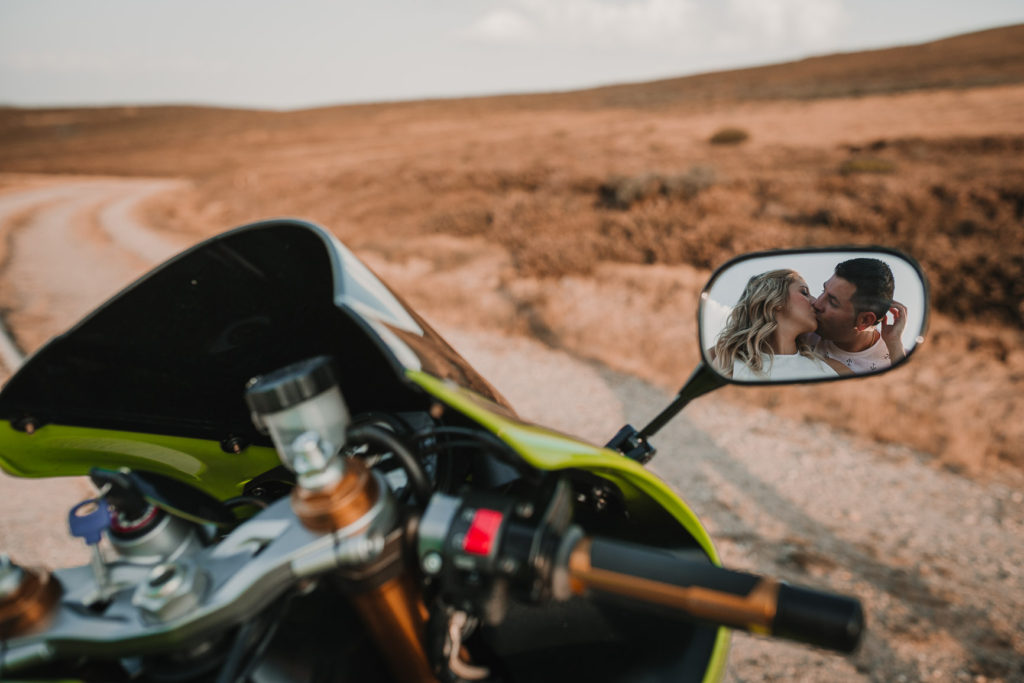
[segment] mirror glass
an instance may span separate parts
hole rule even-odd
[[[858,249],[776,251],[747,255],[729,262],[716,271],[702,293],[699,316],[701,346],[705,363],[720,376],[739,383],[783,383],[837,379],[886,371],[904,361],[924,339],[928,305],[927,284],[917,263],[891,249]]]

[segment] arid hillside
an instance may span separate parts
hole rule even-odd
[[[403,295],[433,318],[532,335],[546,342],[668,386],[678,385],[696,362],[695,309],[698,291],[712,268],[740,252],[789,246],[880,243],[902,249],[922,262],[931,282],[934,314],[929,340],[908,368],[883,378],[834,386],[722,392],[727,396],[926,450],[947,466],[982,474],[1003,465],[1024,466],[1024,67],[1024,26],[1013,26],[911,47],[820,57],[789,64],[570,93],[338,107],[289,113],[174,107],[127,107],[80,110],[0,110],[0,183],[22,183],[26,174],[170,176],[190,181],[189,189],[148,208],[149,218],[165,228],[197,238],[244,222],[286,214],[322,222],[368,259]]]

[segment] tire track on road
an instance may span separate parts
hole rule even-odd
[[[1021,494],[1006,486],[977,482],[929,467],[906,448],[880,445],[829,429],[712,399],[692,407],[651,440],[661,451],[649,467],[677,490],[707,524],[726,565],[860,597],[867,613],[868,629],[860,650],[849,659],[779,641],[737,634],[729,671],[734,680],[762,680],[762,672],[787,680],[817,681],[1017,679],[1024,671],[1020,627],[1024,593],[1024,553],[1018,541],[1024,525]],[[627,419],[641,425],[671,398],[637,379],[606,371],[608,382],[626,408]]]
[[[59,203],[74,192],[73,188],[61,185],[56,187],[10,192],[0,196],[0,281],[12,257],[13,237],[20,227],[31,221],[33,214],[50,204]],[[5,325],[6,304],[12,288],[10,283],[4,281],[4,286],[0,291],[0,367],[0,382],[5,381],[4,371],[12,373],[24,362],[25,355]]]
[[[134,214],[139,204],[154,195],[181,186],[178,181],[101,178],[69,178],[58,183],[0,194],[0,239],[5,247],[0,272],[0,387],[25,359],[22,349],[33,351],[49,337],[59,333],[158,262],[179,250],[177,242],[139,223]],[[0,548],[24,564],[54,567],[79,565],[89,561],[87,547],[67,535],[67,510],[71,504],[95,494],[87,478],[19,479],[0,473]],[[18,344],[4,328],[5,318],[17,332]],[[105,234],[97,235],[93,225],[99,225]]]
[[[158,194],[181,187],[181,181],[122,179],[74,179],[66,183],[0,196],[0,231],[6,237],[7,253],[0,279],[3,284],[2,298],[3,310],[0,331],[0,360],[12,372],[23,362],[25,351],[32,352],[51,336],[57,334],[159,262],[179,251],[184,244],[144,226],[133,214],[140,203]],[[100,244],[81,226],[94,219],[111,238],[109,243]]]

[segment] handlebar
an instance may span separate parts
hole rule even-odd
[[[610,539],[588,537],[578,541],[568,554],[569,588],[573,594],[604,593],[633,599],[641,602],[680,610],[688,616],[764,635],[786,638],[845,653],[854,652],[864,631],[864,615],[860,602],[853,598],[790,585],[776,580],[714,566],[703,560],[689,560],[667,551]]]
[[[856,599],[793,586],[766,578],[716,567],[695,550],[694,556],[602,537],[588,537],[572,522],[568,484],[559,479],[546,507],[491,492],[467,492],[462,498],[436,493],[422,516],[404,521],[384,494],[351,524],[326,532],[310,527],[320,516],[297,517],[317,501],[306,500],[296,511],[293,500],[279,499],[212,546],[196,547],[184,536],[180,546],[188,552],[156,563],[120,560],[94,573],[88,566],[56,571],[55,578],[65,590],[62,601],[35,599],[29,575],[12,566],[3,567],[9,585],[22,575],[20,586],[0,600],[0,618],[17,607],[17,617],[46,613],[46,630],[3,631],[5,642],[0,651],[0,677],[56,661],[80,657],[115,658],[173,651],[184,641],[214,639],[256,616],[299,584],[331,572],[344,583],[372,633],[394,654],[400,646],[407,652],[395,666],[398,679],[428,679],[439,657],[456,653],[445,665],[453,671],[467,663],[458,660],[463,629],[454,619],[457,613],[491,624],[502,622],[508,597],[534,605],[586,594],[611,596],[711,623],[794,640],[846,653],[856,650],[864,629],[864,612]],[[405,558],[413,539],[423,574],[429,578],[437,602],[449,609],[430,613],[448,617],[420,626],[428,611],[405,574]],[[449,627],[446,637],[421,640],[422,629]],[[382,474],[372,473],[375,491],[387,491]],[[352,464],[348,474],[361,480],[364,466]],[[349,502],[357,496],[324,497],[325,502]],[[91,610],[99,604],[117,619]]]
[[[569,522],[568,488],[559,488],[544,515],[518,515],[516,501],[500,495],[475,493],[462,499],[436,493],[419,524],[418,548],[424,572],[439,577],[453,603],[493,603],[484,576],[506,576],[524,601],[568,600],[572,595],[604,594],[710,623],[793,640],[848,654],[856,650],[865,628],[862,605],[854,598],[795,586],[765,577],[713,566],[702,552],[689,558],[683,553],[601,537],[585,536],[585,532]]]

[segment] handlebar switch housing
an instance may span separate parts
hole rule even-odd
[[[498,494],[472,492],[463,497],[435,494],[420,521],[417,542],[417,551],[421,569],[437,586],[442,600],[452,607],[471,613],[478,613],[489,624],[498,624],[504,619],[509,595],[534,604],[550,599],[555,558],[570,521],[572,508],[568,485],[560,479],[537,500],[527,501]]]

